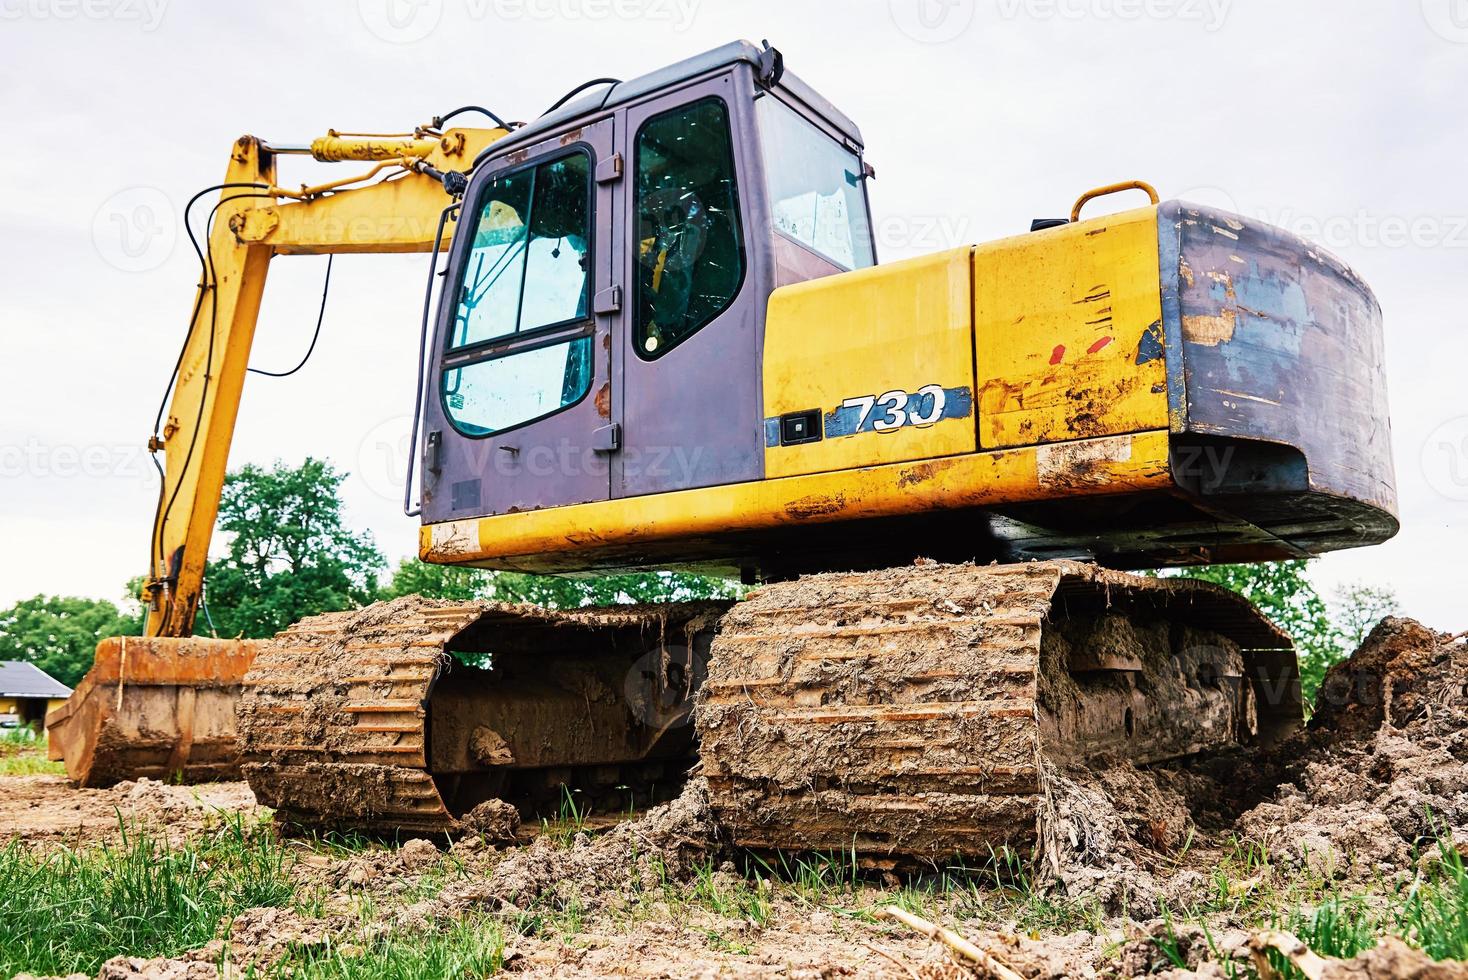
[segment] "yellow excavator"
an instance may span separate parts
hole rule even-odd
[[[1067,766],[1168,760],[1276,738],[1301,720],[1297,666],[1288,638],[1237,595],[1197,581],[1129,575],[1129,569],[1298,558],[1387,540],[1397,529],[1378,302],[1339,260],[1279,228],[1159,196],[1140,181],[1101,188],[1011,238],[879,265],[872,233],[862,135],[853,121],[787,69],[778,50],[739,41],[630,81],[589,82],[532,122],[514,125],[473,106],[396,136],[330,133],[306,146],[240,138],[206,221],[193,314],[150,448],[164,460],[145,591],[146,636],[107,639],[71,700],[48,717],[52,749],[82,786],[143,775],[198,780],[244,774],[260,799],[294,824],[415,832],[461,831],[504,801],[532,814],[570,789],[610,811],[665,796],[697,764],[731,838],[751,848],[850,848],[886,859],[933,859],[1029,845],[1042,831],[1055,773]],[[422,330],[406,511],[421,516],[420,558],[428,562],[557,574],[679,567],[736,575],[759,587],[744,600],[566,610],[408,598],[312,617],[264,641],[194,637],[194,620],[267,269],[276,254],[430,252]],[[369,166],[352,178],[292,189],[277,183],[277,164],[292,154]],[[1147,204],[1084,218],[1097,197],[1147,194]],[[450,128],[451,117],[484,113],[492,128]]]

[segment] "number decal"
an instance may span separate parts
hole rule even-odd
[[[859,408],[860,414],[853,432],[861,432],[864,428],[876,402],[876,398],[872,396],[858,396],[845,399],[841,404],[841,408]]]
[[[907,414],[905,410],[908,400],[907,392],[895,390],[884,393],[876,398],[876,405],[882,409],[881,416],[873,420],[872,427],[875,431],[882,432],[894,431],[907,423]]]
[[[919,404],[925,396],[930,399],[930,408],[925,414],[914,411],[909,412],[908,418],[911,424],[918,427],[928,427],[941,420],[946,406],[946,393],[940,385],[930,384],[919,389],[913,401]]]
[[[913,393],[895,389],[878,395],[865,395],[849,397],[841,403],[840,409],[851,410],[839,435],[851,435],[871,431],[887,433],[909,426],[921,428],[929,427],[943,420],[948,409],[948,391],[938,384],[927,384]],[[966,395],[967,389],[961,389]]]

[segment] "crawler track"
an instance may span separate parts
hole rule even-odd
[[[724,617],[699,707],[700,750],[716,813],[740,844],[759,849],[851,850],[872,859],[939,861],[957,856],[986,857],[1004,845],[1027,850],[1039,835],[1048,768],[1107,755],[1144,764],[1260,737],[1300,716],[1288,640],[1239,597],[1202,583],[1139,578],[1064,561],[1019,566],[918,566],[872,573],[815,576],[763,588]],[[1286,693],[1262,700],[1257,692],[1269,682]]]
[[[561,612],[495,603],[454,604],[411,597],[348,612],[310,617],[282,632],[259,653],[246,679],[238,720],[244,772],[258,798],[294,826],[416,833],[457,832],[473,806],[495,796],[527,803],[536,791],[573,785],[620,786],[657,770],[660,760],[691,762],[691,741],[685,714],[639,712],[634,670],[677,659],[661,651],[689,649],[687,636],[709,626],[725,607],[718,603]],[[493,657],[489,671],[466,667],[450,655],[463,649]],[[668,701],[661,674],[643,683],[642,695]]]

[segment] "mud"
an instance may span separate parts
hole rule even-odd
[[[1278,790],[1238,818],[1237,831],[1265,845],[1276,860],[1346,882],[1368,882],[1378,877],[1410,879],[1414,857],[1443,835],[1468,842],[1468,645],[1409,620],[1389,618],[1377,626],[1354,656],[1332,668],[1321,687],[1318,710],[1307,730],[1268,760],[1280,773]]]

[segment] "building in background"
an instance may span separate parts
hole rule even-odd
[[[72,693],[70,689],[33,664],[21,661],[0,661],[0,727],[15,727],[21,725],[42,724],[48,710],[59,705]]]

